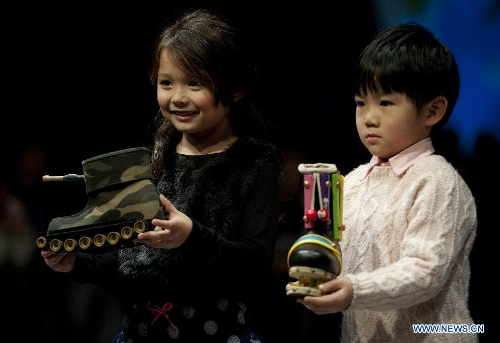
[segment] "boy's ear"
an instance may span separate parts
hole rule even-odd
[[[426,124],[429,126],[433,126],[441,120],[445,114],[447,109],[448,103],[447,99],[443,96],[438,96],[429,102],[427,106],[426,117]]]

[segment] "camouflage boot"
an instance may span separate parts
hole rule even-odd
[[[152,175],[149,154],[146,148],[139,147],[122,150],[101,155],[82,161],[88,199],[87,205],[80,213],[70,216],[55,218],[49,223],[47,234],[38,237],[36,243],[39,248],[44,250],[61,251],[91,250],[118,249],[132,244],[138,233],[153,229],[150,222],[154,218],[165,219],[159,199],[159,194],[156,187],[152,182]],[[82,176],[71,174],[67,177],[74,179]]]
[[[341,239],[342,221],[342,193],[343,177],[338,172],[334,164],[299,164],[299,170],[302,174],[303,182],[304,225],[305,233],[292,246],[289,250],[287,260],[289,271],[289,276],[298,280],[290,283],[286,294],[291,297],[318,296],[322,294],[317,286],[322,283],[335,278],[339,275],[342,267],[341,251],[338,243]]]

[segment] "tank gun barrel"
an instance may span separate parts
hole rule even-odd
[[[60,176],[56,176],[44,175],[41,179],[45,182],[58,181],[71,182],[77,182],[84,181],[84,177],[83,175],[73,174],[65,174],[67,175]]]

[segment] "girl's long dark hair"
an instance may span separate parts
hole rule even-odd
[[[230,119],[233,130],[238,137],[251,137],[258,138],[266,135],[266,122],[261,116],[260,112],[259,77],[253,48],[249,40],[239,28],[227,17],[220,13],[207,9],[199,9],[188,13],[169,26],[158,36],[154,52],[150,77],[152,83],[156,88],[160,59],[163,51],[168,50],[169,56],[176,65],[187,75],[209,89],[214,96],[216,106],[220,103],[226,106],[231,106]],[[157,179],[162,169],[165,153],[171,149],[180,141],[182,134],[159,112],[154,119],[155,130],[152,163],[153,177]],[[235,92],[240,92],[244,95],[234,103],[233,96]]]

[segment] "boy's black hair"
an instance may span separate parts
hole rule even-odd
[[[379,33],[375,38],[362,52],[359,57],[356,72],[356,78],[355,91],[357,95],[365,94],[369,91],[386,93],[395,92],[405,94],[416,106],[419,111],[428,102],[439,96],[444,96],[448,102],[448,106],[445,115],[433,128],[433,132],[443,127],[447,122],[453,110],[459,95],[460,83],[459,70],[455,59],[449,48],[435,37],[429,29],[417,23],[411,22],[393,26]]]

